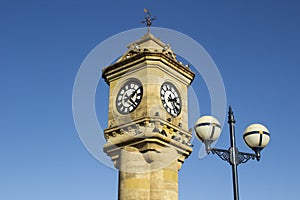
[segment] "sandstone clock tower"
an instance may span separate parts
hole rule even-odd
[[[192,150],[189,142],[192,136],[188,129],[188,88],[194,78],[194,74],[188,67],[177,61],[176,56],[169,45],[164,43],[150,33],[148,28],[148,32],[141,38],[128,45],[128,51],[115,63],[105,68],[102,73],[102,76],[110,87],[108,122],[108,128],[103,131],[107,142],[104,146],[104,150],[108,156],[110,156],[114,165],[119,171],[119,200],[178,200],[178,171],[186,158],[191,154]]]

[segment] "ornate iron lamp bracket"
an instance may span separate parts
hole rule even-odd
[[[238,165],[242,163],[245,163],[251,159],[253,160],[255,159],[259,160],[258,159],[257,155],[249,153],[241,152],[239,152],[237,148],[235,148],[235,152],[236,158],[235,159],[236,163],[234,163],[234,158],[233,160],[234,152],[233,154],[234,148],[230,148],[227,150],[215,148],[213,148],[209,151],[211,151],[213,155],[214,154],[218,155],[221,159],[233,165],[234,164]]]

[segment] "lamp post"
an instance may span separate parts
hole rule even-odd
[[[231,106],[229,106],[228,117],[228,121],[230,133],[230,142],[231,146],[228,150],[215,148],[211,148],[211,144],[218,139],[221,133],[221,126],[218,120],[211,116],[204,116],[198,119],[195,124],[194,128],[196,133],[197,138],[205,144],[206,152],[218,155],[222,160],[227,161],[231,165],[232,169],[233,186],[234,200],[239,200],[238,179],[237,166],[242,163],[246,163],[249,159],[255,159],[259,161],[261,156],[260,153],[263,148],[268,144],[270,139],[270,135],[268,129],[264,126],[260,124],[253,124],[249,126],[245,129],[243,137],[245,142],[255,153],[250,153],[240,152],[236,146],[235,137],[235,128],[234,126],[235,122],[233,112]]]

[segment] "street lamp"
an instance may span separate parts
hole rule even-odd
[[[204,116],[198,119],[195,124],[194,128],[196,133],[197,138],[205,144],[205,148],[207,153],[217,154],[222,160],[229,162],[232,167],[233,187],[234,196],[234,200],[239,200],[238,181],[237,166],[242,163],[246,163],[249,159],[257,159],[258,162],[261,156],[260,153],[263,148],[268,144],[270,139],[270,135],[268,129],[264,126],[260,124],[253,124],[249,126],[245,129],[243,137],[245,142],[256,154],[240,152],[236,146],[235,137],[235,130],[234,126],[235,122],[233,112],[231,106],[229,106],[228,117],[228,121],[230,132],[230,141],[231,145],[228,150],[220,149],[211,147],[211,144],[216,141],[219,137],[221,133],[221,126],[218,120],[211,116]]]

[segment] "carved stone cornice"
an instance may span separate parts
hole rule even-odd
[[[143,52],[136,54],[122,61],[118,62],[103,69],[102,74],[102,76],[108,84],[110,83],[112,79],[122,76],[122,75],[132,71],[137,70],[142,66],[138,64],[144,63],[147,64],[147,61],[154,61],[159,62],[168,67],[170,69],[166,71],[172,70],[176,71],[179,74],[185,78],[189,80],[189,85],[193,81],[195,74],[190,70],[188,66],[186,66],[179,62],[173,59],[169,56],[163,53],[149,52]],[[162,66],[158,66],[156,67],[160,67]]]
[[[129,146],[136,148],[141,153],[145,155],[149,152],[154,151],[158,152],[162,149],[172,147],[177,153],[177,161],[179,162],[178,169],[179,169],[186,158],[191,154],[192,150],[190,142],[192,135],[192,133],[184,130],[179,127],[174,125],[167,121],[157,118],[158,119],[148,118],[142,118],[144,119],[139,119],[126,124],[115,127],[112,127],[104,130],[104,132],[107,142],[104,146],[104,150],[111,158],[117,168],[118,168],[118,162],[121,150]]]

